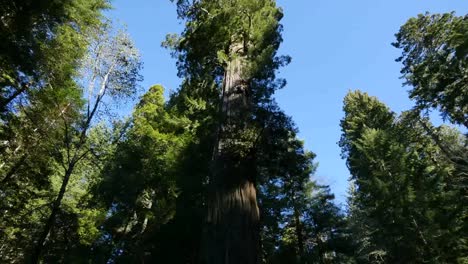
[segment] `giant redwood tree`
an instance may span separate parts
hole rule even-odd
[[[213,1],[209,0],[191,1],[182,0],[177,2],[179,16],[186,21],[186,27],[181,36],[168,38],[167,44],[172,44],[178,59],[179,75],[186,79],[185,83],[199,95],[207,95],[203,98],[218,111],[215,123],[216,130],[213,134],[214,148],[210,174],[208,178],[207,212],[202,236],[201,259],[202,263],[256,263],[258,259],[259,237],[259,209],[257,203],[255,182],[256,178],[255,162],[256,144],[264,131],[258,114],[262,108],[271,101],[270,97],[275,89],[280,87],[285,83],[275,78],[275,70],[290,59],[283,57],[277,57],[276,53],[281,41],[281,26],[279,22],[283,14],[272,0],[231,0]],[[211,99],[205,97],[211,95]]]

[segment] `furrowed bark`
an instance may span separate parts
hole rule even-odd
[[[255,160],[252,144],[244,133],[249,133],[248,129],[249,125],[248,119],[251,109],[249,100],[250,88],[247,80],[243,79],[244,61],[242,54],[243,45],[232,45],[230,51],[233,58],[226,65],[223,85],[222,108],[223,119],[219,128],[219,133],[214,154],[208,209],[202,244],[202,263],[233,263],[239,263],[252,264],[257,263],[259,242],[259,209],[257,203],[255,180]]]

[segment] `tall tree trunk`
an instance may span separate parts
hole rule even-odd
[[[249,116],[251,109],[249,100],[250,88],[247,81],[243,78],[244,60],[242,55],[243,51],[243,45],[232,45],[230,51],[232,59],[227,63],[223,85],[222,106],[223,119],[219,128],[219,133],[213,158],[213,166],[208,204],[208,209],[202,244],[202,262],[212,264],[226,263],[233,264],[239,263],[250,264],[257,264],[259,241],[259,212],[256,195],[255,180],[256,173],[255,168],[255,158],[253,154],[252,144],[246,135],[249,131]]]
[[[30,263],[34,264],[39,263],[42,252],[45,245],[46,239],[48,235],[52,229],[57,215],[60,209],[60,206],[66,190],[69,181],[75,165],[72,161],[65,172],[64,179],[61,186],[59,193],[56,199],[53,204],[52,211],[45,225],[37,243],[31,256]]]

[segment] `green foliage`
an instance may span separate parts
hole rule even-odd
[[[420,113],[436,107],[452,123],[467,126],[466,103],[467,17],[457,17],[453,14],[421,15],[402,26],[393,46],[402,49],[403,76],[412,88],[409,96],[417,101],[415,109],[398,115],[377,99],[359,91],[348,93],[344,100],[344,117],[341,121],[342,134],[339,144],[351,174],[351,187],[347,215],[335,202],[329,187],[318,184],[314,179],[316,167],[315,154],[306,150],[292,119],[279,109],[272,95],[286,83],[276,77],[277,70],[291,59],[276,55],[280,44],[282,11],[273,0],[177,0],[178,15],[187,25],[181,35],[169,34],[163,45],[171,49],[183,82],[178,90],[165,100],[163,86],[155,84],[142,96],[129,120],[118,120],[112,114],[112,105],[135,95],[140,81],[141,57],[125,30],[116,30],[100,13],[110,6],[106,0],[80,0],[2,2],[0,61],[0,263],[132,263],[136,262],[197,263],[206,259],[204,242],[207,231],[219,232],[220,228],[208,228],[207,212],[217,194],[225,207],[235,207],[223,200],[238,203],[229,194],[243,193],[236,180],[247,181],[249,199],[258,199],[261,219],[247,219],[247,213],[221,207],[214,208],[232,217],[220,225],[223,229],[208,245],[208,251],[223,248],[239,259],[267,263],[467,263],[467,202],[468,140],[458,130],[445,126],[435,127]],[[239,243],[238,237],[256,237],[238,248],[225,246],[227,242]],[[256,212],[256,201],[240,208]],[[225,261],[225,250],[217,258]],[[257,231],[260,242],[257,248]]]
[[[192,228],[202,229],[204,211],[194,208],[204,208],[213,202],[209,197],[218,197],[213,192],[220,192],[220,196],[229,195],[230,191],[222,192],[220,185],[229,189],[228,182],[236,182],[237,177],[249,177],[248,181],[255,182],[258,175],[254,170],[259,148],[258,144],[262,140],[269,114],[268,108],[274,105],[272,97],[273,92],[284,85],[284,81],[274,79],[276,70],[290,60],[286,57],[277,57],[276,52],[281,41],[281,26],[279,22],[282,16],[281,11],[273,1],[241,1],[177,1],[179,17],[185,20],[185,29],[180,36],[169,35],[163,45],[172,48],[172,53],[178,60],[177,64],[180,77],[185,78],[181,88],[171,99],[170,104],[179,113],[189,118],[196,127],[195,139],[188,149],[197,154],[192,161],[183,160],[179,182],[181,186],[181,196],[178,200],[182,210],[191,212],[197,218],[190,222],[177,216],[171,223],[171,229],[178,236],[169,238],[173,245],[183,244],[182,252],[172,255],[171,262],[195,262],[193,254],[199,250],[200,233],[183,231]],[[242,113],[238,118],[232,118],[227,125],[226,109],[227,95],[225,83],[230,73],[234,78],[234,83],[242,83],[245,87],[245,96],[249,106],[245,110],[233,108],[231,112]],[[205,251],[216,258],[215,247],[222,248],[228,238]],[[207,208],[210,210],[229,211],[230,205],[219,208]],[[254,237],[256,232],[252,229],[252,233],[235,235]],[[232,65],[239,65],[239,72],[231,72]],[[231,256],[243,258],[248,256],[233,252]],[[248,250],[255,253],[253,244]],[[223,231],[213,231],[222,236]],[[240,215],[235,213],[232,219]],[[173,255],[182,255],[175,259]]]
[[[122,250],[126,253],[120,261],[141,258],[146,251],[151,249],[151,245],[145,245],[144,241],[151,238],[160,228],[174,217],[175,211],[175,202],[180,192],[176,182],[176,177],[175,173],[183,151],[187,144],[191,141],[192,135],[190,128],[190,121],[183,117],[177,117],[165,105],[162,85],[151,86],[148,92],[141,97],[140,103],[136,107],[131,122],[131,126],[125,134],[125,138],[118,144],[115,154],[106,166],[103,182],[99,186],[96,191],[108,212],[104,224],[104,236],[110,237],[103,242],[108,243],[100,246],[110,248],[111,252],[115,250]]]
[[[468,59],[468,15],[457,17],[454,13],[432,14],[427,13],[410,19],[402,26],[396,36],[397,40],[393,45],[402,50],[402,56],[396,60],[403,63],[402,73],[407,85],[411,85],[410,97],[416,101],[416,108],[420,110],[427,110],[431,108],[436,108],[440,110],[444,118],[448,118],[451,122],[468,127],[468,101],[467,97],[468,91],[467,63]]]
[[[36,70],[24,73],[19,67],[17,73],[23,78],[35,78],[34,82],[41,85],[23,89],[2,83],[2,89],[7,92],[12,89],[20,90],[26,100],[20,100],[3,115],[0,127],[1,149],[1,182],[0,193],[4,198],[1,203],[2,216],[0,220],[2,228],[0,236],[3,246],[1,250],[2,261],[13,262],[23,261],[38,262],[40,255],[46,262],[62,262],[75,257],[86,251],[96,238],[101,236],[98,227],[106,212],[88,205],[95,198],[88,193],[98,183],[102,163],[112,150],[112,133],[105,131],[106,127],[95,125],[98,123],[94,118],[107,90],[110,97],[124,97],[132,94],[138,81],[139,59],[128,37],[114,38],[115,42],[101,44],[100,51],[106,51],[107,65],[112,65],[108,70],[102,65],[94,64],[94,71],[105,72],[103,76],[95,75],[94,80],[100,81],[99,93],[93,93],[94,87],[82,87],[80,70],[85,64],[83,58],[89,46],[95,39],[93,33],[100,29],[100,37],[107,36],[102,29],[100,12],[104,7],[103,2],[72,2],[63,7],[69,16],[70,8],[77,12],[73,16],[76,21],[59,23],[43,28],[54,32],[40,32],[34,29],[35,33],[48,35],[47,42],[41,43],[41,60],[30,62],[39,64],[30,66]],[[103,48],[105,44],[112,45],[113,50]],[[87,98],[82,97],[88,91]],[[81,11],[73,8],[84,8]]]
[[[282,40],[281,36],[282,26],[278,23],[282,17],[282,12],[273,1],[253,1],[237,0],[235,1],[197,1],[191,6],[183,1],[179,1],[178,10],[181,17],[187,21],[185,30],[180,37],[169,35],[164,45],[173,49],[173,55],[178,58],[179,76],[188,78],[192,81],[216,82],[220,86],[223,77],[224,67],[228,61],[232,60],[237,56],[244,56],[245,69],[243,78],[253,83],[262,82],[261,87],[252,87],[254,93],[259,99],[270,95],[274,89],[280,88],[282,82],[274,82],[275,70],[289,62],[291,58],[276,56],[276,52]],[[230,49],[234,43],[242,43],[243,49],[243,54],[235,54]]]
[[[313,161],[316,155],[305,150],[302,141],[298,140],[296,135],[297,130],[289,117],[276,108],[269,115],[269,119],[266,125],[266,136],[259,146],[259,152],[257,156],[259,177],[257,181],[259,202],[261,210],[261,229],[262,263],[304,263],[345,262],[352,254],[352,245],[347,238],[346,220],[342,212],[334,203],[334,197],[330,192],[328,187],[319,185],[312,179],[317,166]]]
[[[89,0],[72,1],[68,0],[48,1],[22,0],[18,1],[3,1],[0,8],[2,15],[2,22],[0,26],[0,36],[3,40],[0,49],[0,112],[11,111],[15,109],[11,102],[20,96],[27,95],[30,90],[42,89],[46,84],[55,79],[63,79],[74,75],[79,61],[86,51],[86,34],[89,29],[99,24],[102,17],[101,11],[108,8],[110,4],[105,0]]]
[[[0,231],[0,238],[4,246],[2,250],[2,261],[20,261],[24,256],[24,252],[31,247],[43,220],[42,216],[47,213],[54,193],[51,187],[54,182],[54,177],[61,169],[58,161],[63,145],[63,120],[74,119],[79,115],[78,110],[75,106],[80,106],[82,102],[74,85],[67,87],[54,88],[56,86],[49,86],[31,95],[35,104],[23,107],[16,115],[11,115],[0,128],[0,133],[3,144],[1,149],[0,168],[1,181],[0,192],[3,197],[0,201],[2,213],[0,220],[4,233]],[[4,238],[5,232],[9,236]]]
[[[351,173],[351,178],[356,186],[350,199],[350,217],[354,234],[357,235],[358,261],[368,261],[380,263],[407,262],[428,262],[437,260],[438,263],[456,263],[457,258],[463,257],[462,249],[467,247],[460,232],[465,227],[461,222],[465,213],[458,200],[461,193],[451,182],[456,173],[454,165],[447,158],[423,127],[427,120],[422,120],[410,113],[404,113],[397,119],[393,113],[375,98],[357,91],[348,93],[345,99],[345,116],[341,123],[343,133],[340,143]],[[440,134],[441,139],[445,136]]]

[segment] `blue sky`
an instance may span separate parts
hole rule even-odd
[[[285,15],[282,23],[284,27],[283,36],[284,40],[279,53],[292,56],[292,63],[280,71],[279,77],[286,78],[288,82],[287,87],[277,92],[276,98],[282,108],[293,118],[300,130],[300,138],[306,141],[306,148],[316,153],[319,166],[315,178],[321,183],[330,185],[339,203],[345,202],[349,174],[344,161],[340,156],[340,149],[337,144],[341,135],[339,123],[343,116],[342,107],[342,99],[349,90],[359,89],[377,97],[389,106],[393,111],[400,112],[410,108],[412,104],[407,95],[408,87],[403,87],[399,72],[401,65],[394,61],[401,53],[391,45],[398,29],[408,18],[427,11],[434,13],[455,11],[459,16],[468,13],[468,0],[340,0],[278,0],[278,5],[282,7]],[[142,86],[146,89],[153,84],[162,84],[169,90],[176,90],[181,81],[176,75],[175,61],[160,44],[168,33],[179,33],[183,28],[183,23],[177,20],[174,4],[167,0],[113,0],[114,9],[109,12],[110,16],[127,25],[128,30],[141,53],[144,65]],[[131,109],[130,105],[124,109]]]

